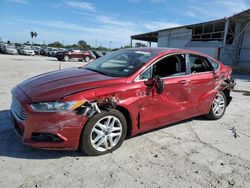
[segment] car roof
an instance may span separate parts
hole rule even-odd
[[[125,51],[127,50],[128,51],[139,51],[152,52],[152,53],[154,52],[160,54],[165,53],[163,54],[170,53],[190,53],[206,57],[211,58],[209,55],[196,51],[187,49],[175,48],[158,47],[143,47],[139,48],[133,48],[121,49]]]
[[[139,48],[129,48],[123,49],[121,50],[136,51],[141,51],[150,52],[154,52],[158,53],[171,51],[173,50],[177,50],[177,48],[171,48],[155,47],[141,47]]]

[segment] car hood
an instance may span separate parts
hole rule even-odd
[[[106,86],[112,84],[116,84],[125,83],[126,79],[124,78],[111,77],[104,75],[82,68],[76,68],[72,69],[67,69],[56,71],[51,72],[39,75],[24,81],[17,86],[29,97],[32,102],[52,101],[56,101],[66,96],[83,91],[92,89]]]
[[[18,50],[11,48],[6,48],[6,50],[11,51],[17,52],[16,51]]]

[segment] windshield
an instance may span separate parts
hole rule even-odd
[[[84,67],[84,68],[110,76],[115,77],[126,77],[131,75],[134,73],[147,62],[157,55],[157,53],[153,52],[140,51],[126,50],[121,50],[119,51],[113,52],[106,55],[92,62]]]
[[[31,47],[27,47],[29,46],[22,48],[25,50],[31,50]]]

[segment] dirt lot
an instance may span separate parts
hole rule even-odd
[[[232,94],[233,98],[232,102],[228,108],[224,117],[217,121],[209,121],[205,118],[200,117],[196,118],[136,137],[126,140],[120,149],[113,153],[98,157],[87,157],[77,152],[47,151],[34,149],[22,145],[21,140],[17,137],[12,129],[8,114],[10,103],[10,90],[21,81],[32,76],[48,71],[59,69],[59,62],[52,58],[44,57],[10,56],[4,55],[0,55],[0,171],[0,187],[250,187],[250,76],[241,76],[237,75],[237,86]],[[63,68],[82,65],[78,62],[62,63]],[[231,130],[235,126],[236,134]]]

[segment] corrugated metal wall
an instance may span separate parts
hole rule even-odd
[[[207,54],[215,58],[218,58],[218,54],[219,50],[217,47],[206,47],[202,46],[198,47],[186,47],[187,44],[191,41],[192,35],[192,31],[191,29],[181,28],[177,28],[179,29],[174,29],[162,31],[159,32],[158,45],[158,47],[165,47],[178,48],[194,50]]]
[[[191,41],[192,35],[192,31],[183,27],[184,28],[171,29],[159,32],[158,43],[158,47],[184,48],[196,50],[209,55],[213,57],[218,59],[224,63],[228,65],[236,67],[237,66],[242,67],[246,67],[250,68],[250,24],[245,31],[242,40],[242,42],[239,56],[237,62],[237,48],[239,45],[240,37],[235,37],[232,44],[228,44],[226,45],[224,51],[222,48],[216,47],[205,47],[205,45],[201,46],[189,47],[191,46],[187,47],[185,46]],[[236,23],[235,32],[235,36],[240,33],[243,28],[244,28],[245,24]]]
[[[180,48],[184,48],[185,45],[190,41],[191,41],[192,33],[192,31],[184,28],[180,28],[178,29],[174,29],[162,31],[159,32],[158,43],[158,47],[163,47]]]
[[[238,65],[241,67],[250,67],[250,24],[246,29],[244,33],[242,43],[239,59]]]

